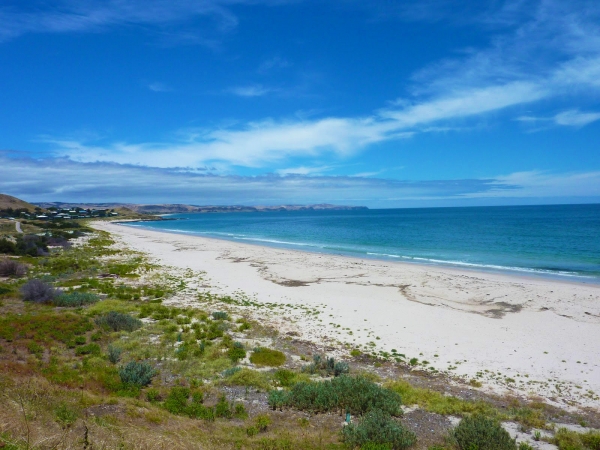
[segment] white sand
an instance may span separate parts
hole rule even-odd
[[[486,273],[433,266],[360,259],[271,248],[200,237],[166,233],[115,224],[96,223],[96,227],[111,232],[131,248],[147,253],[159,264],[207,272],[200,290],[229,295],[242,291],[259,301],[302,306],[322,311],[320,315],[307,314],[305,309],[285,308],[265,319],[275,323],[284,331],[297,331],[303,339],[322,344],[345,343],[389,352],[394,349],[410,358],[428,361],[438,370],[472,378],[481,371],[485,389],[514,392],[519,395],[539,395],[556,403],[600,408],[600,290],[599,285]],[[506,381],[507,376],[516,382]]]

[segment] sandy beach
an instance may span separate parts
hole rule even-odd
[[[407,359],[418,358],[415,368],[439,371],[482,382],[484,389],[524,396],[538,396],[562,406],[600,407],[600,285],[470,271],[442,267],[362,259],[273,248],[187,235],[165,233],[112,223],[96,222],[93,227],[107,231],[129,248],[146,253],[153,263],[202,273],[202,282],[192,287],[195,291],[247,296],[259,302],[287,305],[272,314],[257,317],[275,325],[283,333],[292,333],[307,341],[344,350],[357,347],[366,352],[396,351]],[[171,300],[192,305],[198,300],[195,295]]]

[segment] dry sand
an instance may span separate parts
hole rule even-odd
[[[303,339],[329,346],[348,343],[362,350],[396,352],[431,363],[425,366],[471,379],[479,373],[484,389],[511,392],[518,395],[538,395],[556,404],[600,407],[600,286],[596,285],[463,270],[441,267],[353,258],[258,246],[208,238],[159,232],[134,227],[100,222],[96,227],[110,232],[130,248],[147,253],[156,263],[206,273],[198,289],[220,294],[245,293],[258,301],[287,304],[288,308],[268,319],[285,332],[297,332]],[[307,308],[322,311],[319,315],[305,313]],[[197,300],[191,295],[186,301],[192,304]]]

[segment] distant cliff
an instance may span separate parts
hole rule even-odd
[[[258,212],[291,211],[344,210],[367,210],[368,208],[364,206],[352,206],[325,204],[299,205],[274,205],[267,206],[263,205],[257,206],[234,205],[230,206],[208,205],[203,206],[182,204],[139,204],[117,203],[74,203],[52,202],[46,202],[42,203],[36,203],[39,207],[48,208],[53,206],[59,208],[67,208],[80,207],[85,209],[90,208],[126,208],[138,213],[153,214],[186,213],[218,213],[241,212]]]

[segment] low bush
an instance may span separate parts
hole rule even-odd
[[[119,375],[122,383],[139,387],[143,387],[149,385],[156,374],[156,372],[152,366],[146,362],[132,361],[119,369]]]
[[[238,367],[234,367],[232,368],[227,369],[221,373],[224,378],[232,377],[231,376],[242,370],[242,368]]]
[[[270,424],[271,424],[271,419],[268,415],[264,414],[262,414],[257,416],[255,420],[256,426],[259,432],[265,432]]]
[[[52,300],[52,304],[56,306],[65,307],[79,307],[97,302],[99,299],[98,295],[92,293],[73,291],[75,292],[64,293],[58,296]]]
[[[109,345],[107,349],[107,355],[109,360],[112,364],[116,364],[120,361],[122,352],[122,349],[119,348],[112,345]]]
[[[361,415],[372,410],[378,409],[392,416],[398,416],[402,414],[401,407],[401,397],[396,393],[380,386],[362,377],[352,377],[343,375],[334,379],[318,383],[312,383],[302,382],[295,384],[289,392],[277,391],[270,392],[269,403],[274,410],[286,406],[315,413],[339,410],[347,410],[354,415]]]
[[[0,260],[0,276],[9,277],[15,277],[19,278],[25,276],[27,272],[27,266],[9,258],[4,259]]]
[[[225,418],[229,419],[232,418],[233,414],[231,407],[224,394],[219,399],[219,400],[215,406],[215,417]]]
[[[64,403],[61,403],[55,410],[55,416],[56,420],[63,428],[67,428],[76,422],[78,416],[77,412]]]
[[[404,449],[413,445],[416,441],[416,435],[412,432],[406,429],[389,415],[379,410],[372,410],[366,414],[358,424],[350,424],[342,429],[342,434],[344,441],[348,447],[353,448],[360,447],[361,449],[368,448],[374,448],[396,450]]]
[[[101,350],[98,344],[92,343],[90,344],[81,346],[76,349],[75,354],[78,355],[100,355]]]
[[[56,289],[48,283],[38,279],[32,279],[23,285],[20,290],[24,301],[30,301],[36,303],[52,303],[62,292]]]
[[[286,387],[290,387],[296,383],[297,373],[293,371],[284,369],[278,369],[273,375],[274,380],[278,382],[280,386]]]
[[[496,421],[479,414],[462,418],[457,427],[452,432],[452,437],[461,450],[470,450],[474,449],[483,450],[516,450],[517,446],[515,440],[511,438],[508,432]]]
[[[585,433],[578,433],[564,428],[560,428],[550,442],[554,444],[561,450],[600,450],[600,432],[592,431]]]
[[[255,349],[250,357],[250,362],[258,366],[264,366],[275,367],[284,364],[286,359],[285,354],[279,351],[261,347]]]
[[[318,373],[324,376],[338,376],[349,373],[349,366],[346,362],[340,361],[336,362],[334,358],[316,354],[313,357],[313,362],[310,364],[303,367],[301,371],[316,375]]]
[[[188,404],[190,396],[190,389],[183,387],[173,387],[170,391],[168,395],[163,404],[163,407],[168,411],[173,414],[181,415],[183,414],[187,414],[188,408]]]
[[[0,238],[0,253],[5,254],[13,254],[13,255],[17,253],[16,245],[11,241],[4,238]]]
[[[227,312],[213,312],[212,315],[213,319],[216,320],[228,320],[229,318],[229,316]]]
[[[115,311],[111,311],[106,314],[95,319],[95,321],[98,326],[104,327],[110,329],[114,331],[133,331],[140,328],[142,325],[141,321],[127,314],[120,313]]]
[[[245,358],[246,356],[246,351],[243,345],[244,344],[238,343],[240,342],[236,342],[229,348],[228,353],[228,355],[232,362],[236,363],[240,360]]]

